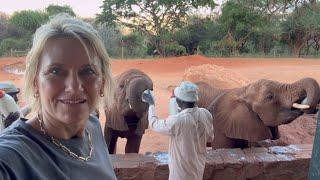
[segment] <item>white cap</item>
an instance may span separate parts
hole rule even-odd
[[[198,87],[194,83],[187,81],[183,81],[179,86],[175,88],[174,93],[177,98],[183,101],[188,102],[197,102],[198,100]]]

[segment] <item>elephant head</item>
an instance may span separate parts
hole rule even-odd
[[[282,124],[286,124],[291,122],[304,113],[314,113],[320,97],[320,92],[319,85],[313,78],[305,78],[291,84],[286,84],[264,79],[260,80],[242,88],[234,89],[222,92],[217,96],[214,99],[208,108],[213,115],[214,118],[213,123],[215,130],[215,139],[212,144],[213,148],[220,148],[224,146],[232,146],[232,143],[226,143],[221,145],[221,141],[218,140],[219,137],[225,136],[225,140],[243,140],[251,142],[254,142],[267,139],[278,139],[278,131],[277,127]],[[303,102],[305,106],[299,106]],[[307,104],[310,108],[305,109]]]
[[[142,101],[141,97],[144,90],[149,89],[153,90],[153,83],[149,76],[139,70],[135,69],[130,69],[117,76],[115,79],[116,83],[115,101],[114,106],[107,110],[106,109],[107,125],[108,126],[117,130],[127,130],[130,125],[135,125],[137,129],[138,134],[142,134],[148,125],[146,117],[146,113],[148,109],[148,104]]]

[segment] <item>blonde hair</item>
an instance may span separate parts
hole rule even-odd
[[[36,93],[35,84],[35,80],[38,72],[39,60],[45,45],[48,39],[67,36],[68,37],[73,37],[79,40],[84,47],[88,56],[88,57],[92,58],[93,53],[89,53],[87,45],[91,46],[95,53],[93,60],[99,60],[101,65],[102,79],[104,83],[103,92],[104,95],[103,102],[100,101],[99,105],[103,105],[107,108],[113,103],[114,93],[114,84],[110,68],[110,59],[107,53],[101,38],[96,30],[89,24],[79,19],[75,18],[63,13],[62,13],[55,16],[46,24],[38,28],[34,35],[32,48],[28,53],[26,60],[26,70],[24,76],[24,96],[26,101],[30,106],[33,112],[38,112],[41,107],[39,98],[34,97]]]

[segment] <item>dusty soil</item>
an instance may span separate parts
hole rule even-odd
[[[320,59],[281,59],[227,58],[208,58],[201,56],[189,56],[185,57],[147,60],[138,59],[132,60],[112,60],[112,71],[114,76],[130,68],[136,68],[142,70],[150,76],[154,83],[154,88],[156,99],[156,106],[159,117],[164,118],[169,114],[167,107],[171,89],[183,79],[198,80],[204,80],[215,84],[220,87],[238,87],[262,78],[267,79],[290,83],[305,77],[313,77],[320,83]],[[314,115],[306,115],[299,118],[290,124],[280,126],[281,140],[289,144],[304,144],[313,143],[313,137],[315,133],[316,121]],[[5,81],[9,80],[14,82],[18,87],[22,88],[23,84],[22,79],[22,74],[18,75],[24,67],[25,58],[2,58],[0,61],[0,81]],[[140,153],[162,151],[166,151],[168,147],[168,137],[156,133],[149,130],[147,130],[142,140]],[[125,139],[119,139],[118,144],[118,153],[124,153]],[[105,117],[101,117],[101,125],[104,127]],[[17,74],[8,73],[3,70],[16,72]],[[19,106],[24,104],[22,97]]]

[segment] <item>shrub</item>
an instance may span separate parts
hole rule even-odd
[[[7,38],[2,41],[1,40],[0,47],[0,55],[9,55],[11,49],[14,50],[26,50],[30,44],[31,43],[27,40],[23,39]]]
[[[186,55],[186,51],[185,47],[180,45],[176,43],[171,43],[167,45],[165,45],[165,52],[166,56],[181,56]]]
[[[125,52],[124,51],[125,57],[133,58],[140,57],[145,57],[147,54],[148,49],[146,45],[146,39],[138,32],[133,32],[123,37],[123,44]]]

